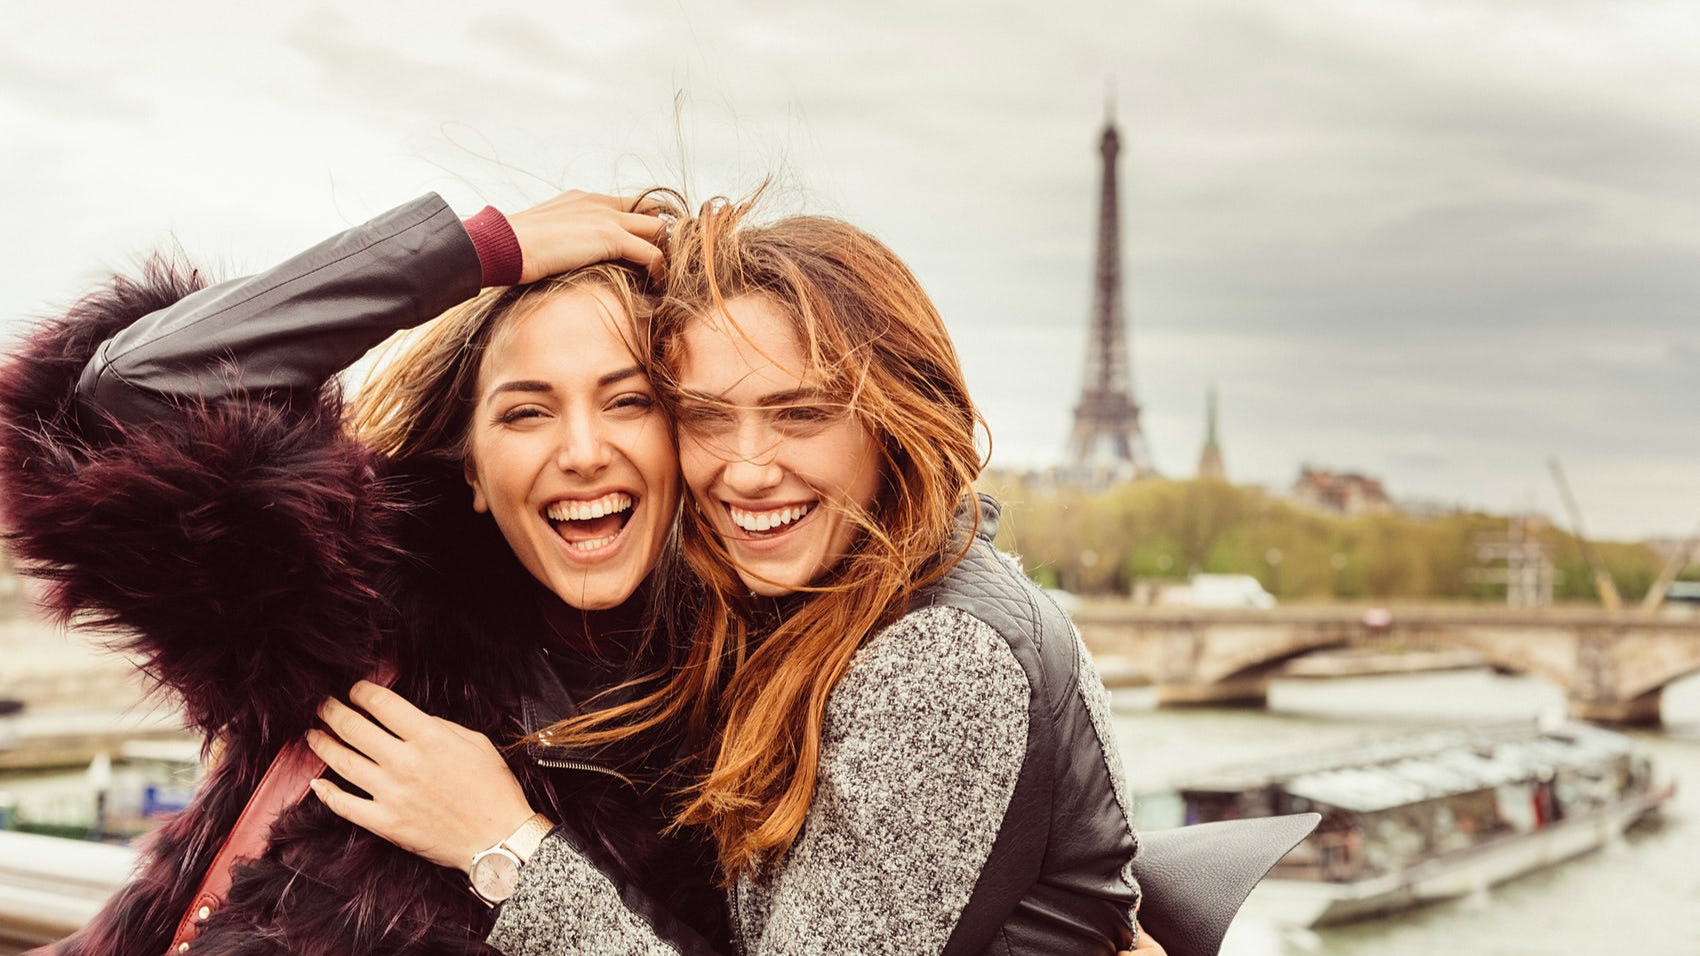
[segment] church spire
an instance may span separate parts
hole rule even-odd
[[[1218,440],[1218,403],[1216,387],[1213,383],[1208,392],[1207,403],[1207,431],[1206,440],[1200,459],[1196,476],[1202,480],[1226,481],[1224,464]]]

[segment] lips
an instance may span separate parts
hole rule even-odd
[[[593,498],[558,499],[545,506],[543,514],[557,534],[572,550],[586,552],[597,550],[615,541],[631,519],[635,503],[633,496],[624,492],[613,492]]]

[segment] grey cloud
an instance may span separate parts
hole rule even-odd
[[[943,307],[1004,453],[1055,461],[1079,382],[1090,294],[1098,167],[1095,149],[1106,77],[1114,73],[1121,130],[1124,271],[1137,385],[1160,466],[1183,475],[1197,458],[1205,387],[1220,382],[1231,473],[1284,484],[1304,459],[1381,471],[1393,487],[1505,505],[1557,449],[1581,476],[1591,463],[1610,463],[1628,488],[1700,486],[1700,460],[1673,437],[1700,388],[1700,268],[1700,131],[1692,123],[1700,69],[1677,41],[1623,27],[1644,8],[1609,0],[1507,4],[1502,0],[1273,3],[1251,0],[800,4],[781,0],[632,4],[558,14],[496,0],[441,37],[402,39],[356,8],[239,22],[265,59],[259,82],[219,61],[150,64],[144,89],[164,95],[216,75],[284,131],[309,114],[329,137],[358,124],[367,139],[347,161],[381,177],[420,154],[451,167],[484,159],[548,175],[592,153],[622,174],[669,168],[674,93],[684,94],[685,161],[701,189],[734,190],[776,169],[795,190],[782,206],[834,211],[881,235],[908,260]],[[102,130],[157,120],[118,75],[49,67],[44,56],[0,58],[0,90],[46,121],[71,120],[42,140],[52,149],[82,148]],[[1652,489],[1594,519],[1599,529],[1647,529],[1658,500],[1667,514],[1688,506]],[[302,156],[339,157],[349,145],[303,142]],[[184,204],[166,196],[144,218],[165,221]],[[241,166],[248,144],[214,160]],[[66,165],[32,152],[29,164]]]
[[[81,120],[130,123],[143,123],[155,112],[148,104],[123,89],[124,77],[120,71],[109,69],[73,69],[42,61],[13,48],[0,57],[0,95],[52,121]]]

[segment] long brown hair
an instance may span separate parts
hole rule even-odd
[[[983,419],[972,405],[953,345],[934,305],[908,268],[874,237],[838,219],[800,215],[761,225],[749,221],[754,203],[715,199],[673,226],[669,240],[667,294],[653,316],[654,379],[665,401],[675,399],[685,329],[710,315],[736,329],[724,303],[739,296],[760,295],[787,314],[807,360],[811,383],[857,415],[880,447],[880,490],[868,514],[855,515],[861,533],[845,559],[772,615],[770,603],[751,597],[719,536],[697,508],[685,507],[682,538],[686,562],[708,587],[694,637],[666,687],[629,704],[561,727],[584,742],[598,743],[683,716],[707,751],[704,770],[677,821],[707,826],[716,838],[723,875],[728,879],[777,860],[794,843],[814,795],[826,700],[867,638],[906,612],[910,594],[954,565],[967,540],[952,541],[953,522],[983,464],[974,436]]]
[[[506,322],[549,296],[584,288],[605,292],[624,313],[617,325],[635,356],[647,364],[652,312],[660,298],[651,278],[628,267],[605,262],[523,285],[490,289],[420,327],[395,336],[378,348],[378,364],[360,385],[350,405],[348,428],[364,444],[391,459],[440,463],[463,473],[470,458],[471,433],[482,359],[495,335]],[[635,679],[655,683],[676,669],[684,641],[685,624],[678,615],[690,615],[697,590],[689,579],[677,545],[678,521],[647,579],[637,640],[626,648],[636,660],[655,662],[654,670]],[[654,735],[618,734],[603,743],[626,742],[637,754],[661,741]],[[658,724],[638,730],[664,729]],[[471,510],[470,490],[465,505]]]

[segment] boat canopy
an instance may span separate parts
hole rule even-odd
[[[1516,737],[1503,734],[1440,733],[1424,735],[1416,746],[1407,741],[1398,749],[1366,745],[1332,766],[1301,768],[1290,774],[1259,774],[1258,786],[1271,786],[1291,796],[1347,811],[1376,812],[1459,794],[1552,777],[1559,769],[1606,765],[1632,752],[1629,740],[1582,724],[1570,724],[1551,732]],[[1232,792],[1250,787],[1233,787],[1229,781],[1219,780],[1206,787],[1187,787],[1187,792]]]

